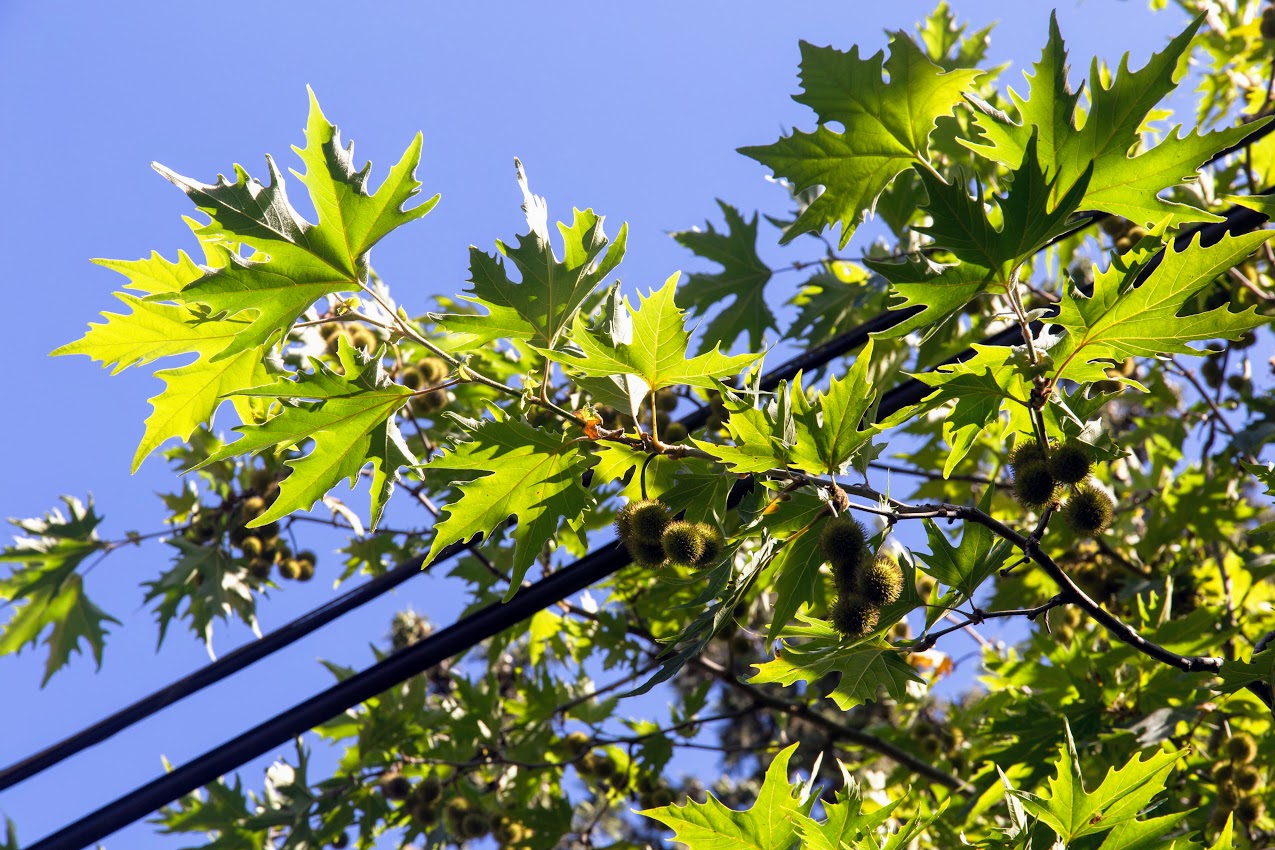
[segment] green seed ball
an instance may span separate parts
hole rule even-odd
[[[425,386],[425,381],[424,377],[420,371],[414,367],[408,366],[403,369],[399,376],[399,380],[402,385],[412,390],[418,390]]]
[[[664,442],[669,443],[679,443],[685,440],[689,435],[689,431],[684,425],[679,422],[672,422],[664,428],[661,435]]]
[[[1057,484],[1052,474],[1044,463],[1022,465],[1016,472],[1013,484],[1015,498],[1025,507],[1041,510],[1056,498]]]
[[[662,567],[667,562],[663,546],[659,543],[646,543],[634,539],[625,544],[630,555],[636,564],[643,567],[654,568]]]
[[[889,554],[881,553],[859,574],[858,587],[859,593],[870,603],[877,606],[891,604],[900,598],[903,582],[903,573],[897,561]]]
[[[646,499],[633,503],[628,507],[631,536],[635,542],[650,544],[659,544],[665,529],[671,521],[671,514],[667,506],[659,500]]]
[[[477,811],[470,811],[461,821],[461,836],[468,839],[477,839],[487,834],[490,830],[490,819],[485,812]]]
[[[591,738],[586,732],[576,730],[572,732],[562,739],[561,743],[563,751],[572,759],[577,758],[586,751],[591,743]]]
[[[300,562],[295,559],[290,558],[281,562],[278,568],[280,576],[286,579],[295,580],[299,578],[302,572],[302,568]]]
[[[263,550],[263,545],[261,539],[252,535],[244,537],[238,545],[245,557],[254,558],[260,556]]]
[[[296,556],[298,560],[310,562],[311,565],[317,565],[317,555],[311,550],[301,550]]]
[[[1063,484],[1078,484],[1087,478],[1092,469],[1093,461],[1087,446],[1076,440],[1070,440],[1055,450],[1049,461],[1049,469],[1054,478]]]
[[[349,845],[349,837],[347,833],[343,832],[337,834],[333,839],[330,846],[336,850],[342,850]]]
[[[1221,763],[1215,767],[1211,775],[1214,782],[1220,785],[1231,781],[1234,775],[1234,766],[1229,763]]]
[[[1078,535],[1096,536],[1102,533],[1110,524],[1114,516],[1114,504],[1110,496],[1096,484],[1080,484],[1061,511],[1062,518],[1068,527]]]
[[[1238,790],[1246,793],[1254,791],[1262,784],[1263,776],[1261,770],[1252,764],[1245,764],[1240,766],[1235,770],[1232,782]]]
[[[450,368],[444,360],[435,356],[426,356],[416,364],[416,368],[422,375],[426,385],[433,385],[442,381],[450,372]]]
[[[1268,40],[1275,40],[1275,7],[1268,6],[1263,10],[1263,14],[1259,26],[1259,31],[1262,38]],[[1266,14],[1269,10],[1272,14]]]
[[[400,801],[406,798],[411,791],[411,786],[409,780],[396,771],[383,773],[378,783],[381,792],[387,799]]]
[[[1248,796],[1239,800],[1235,807],[1235,816],[1240,822],[1248,824],[1252,823],[1260,819],[1264,813],[1264,803],[1258,798],[1252,796]]]
[[[262,557],[251,558],[248,564],[248,572],[255,578],[263,581],[269,578],[270,573],[273,566],[273,561]]]
[[[1226,743],[1228,755],[1235,764],[1246,764],[1253,761],[1257,754],[1257,746],[1253,737],[1245,733],[1234,734]]]
[[[352,346],[359,349],[365,353],[370,353],[378,347],[379,341],[375,334],[370,330],[361,326],[357,326],[350,330],[350,342]]]
[[[1038,443],[1031,439],[1027,439],[1016,444],[1009,456],[1009,463],[1012,470],[1017,474],[1022,468],[1046,462],[1046,455]]]
[[[704,551],[704,542],[702,533],[695,524],[679,520],[668,523],[661,537],[661,544],[667,560],[679,565],[689,566],[699,561]]]
[[[430,804],[436,803],[442,797],[442,782],[435,776],[431,775],[424,778],[416,787],[414,794],[415,798],[425,803]]]
[[[298,574],[295,578],[299,581],[306,582],[312,579],[315,573],[315,565],[310,561],[302,559],[295,559],[298,566]]]
[[[250,496],[242,501],[239,507],[240,515],[246,521],[253,519],[263,514],[266,509],[266,501],[260,496]]]
[[[677,408],[679,401],[677,394],[673,392],[663,390],[656,393],[655,402],[657,410],[670,413]]]
[[[843,591],[853,587],[857,574],[867,559],[868,552],[866,548],[867,534],[862,524],[845,514],[826,520],[820,533],[819,543],[821,554],[831,564],[834,580],[839,590]]]
[[[879,609],[859,594],[843,594],[836,600],[830,612],[830,619],[834,629],[847,638],[855,638],[867,635],[874,631],[879,620]]]
[[[693,565],[701,568],[715,566],[720,562],[725,546],[725,539],[716,526],[705,522],[695,524],[701,535],[703,544],[703,551],[699,559]]]
[[[1232,809],[1236,806],[1240,798],[1239,792],[1231,782],[1226,782],[1218,785],[1217,790],[1216,799],[1219,804]]]
[[[322,339],[329,342],[335,337],[339,335],[341,331],[340,323],[334,322],[329,322],[319,326],[318,332]]]

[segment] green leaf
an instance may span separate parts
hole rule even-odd
[[[615,243],[609,247],[603,227],[604,218],[588,210],[574,210],[572,225],[557,224],[564,243],[563,260],[557,259],[550,241],[545,200],[530,193],[521,163],[515,160],[519,184],[522,190],[530,231],[513,246],[497,241],[498,255],[490,255],[473,246],[470,250],[471,289],[462,297],[488,310],[488,315],[444,315],[435,317],[449,331],[473,336],[467,346],[479,345],[498,338],[523,339],[552,350],[557,344],[561,333],[575,317],[584,302],[623,259],[627,240],[627,224],[622,226]],[[521,279],[516,284],[510,277],[505,258],[517,269]]]
[[[91,498],[87,507],[76,498],[63,496],[70,517],[55,508],[42,519],[10,520],[30,537],[17,537],[14,544],[0,552],[0,562],[15,564],[8,576],[0,581],[0,599],[11,605],[11,615],[0,630],[0,655],[18,653],[28,644],[35,645],[43,633],[49,650],[42,687],[54,673],[69,662],[71,653],[80,649],[80,640],[86,640],[100,669],[106,632],[103,624],[120,622],[97,607],[84,593],[82,577],[75,571],[87,557],[106,548],[94,530],[102,518],[95,514]]]
[[[983,431],[1000,427],[1002,434],[1021,424],[1028,415],[1027,405],[1030,394],[1029,384],[1014,364],[1012,350],[1006,347],[974,344],[975,356],[965,361],[940,367],[932,372],[918,373],[911,376],[938,390],[923,401],[921,409],[926,412],[950,401],[955,404],[943,422],[943,433],[951,448],[944,465],[944,476],[948,475],[967,454]],[[1013,414],[1008,422],[1001,421],[1001,412],[1008,401]]]
[[[785,641],[773,659],[755,665],[759,672],[748,681],[755,684],[777,683],[788,687],[798,681],[813,683],[829,673],[841,673],[835,689],[828,696],[844,711],[868,701],[877,701],[880,689],[897,700],[905,697],[907,683],[924,681],[895,649],[882,641],[849,644],[825,622],[801,617],[807,624],[803,626],[789,626],[781,633]]]
[[[929,60],[908,36],[900,31],[891,38],[889,59],[883,62],[884,51],[862,60],[856,45],[849,53],[801,42],[803,93],[793,98],[815,110],[820,125],[813,134],[798,131],[770,145],[740,148],[740,152],[770,167],[776,175],[790,180],[797,192],[821,185],[825,189],[799,216],[780,241],[787,242],[804,232],[816,232],[839,223],[843,226],[840,244],[843,248],[883,190],[896,176],[918,162],[927,162],[928,140],[938,118],[951,113],[980,71],[958,70],[946,72]],[[845,130],[841,133],[827,127],[828,122],[839,122]],[[890,76],[888,84],[882,77],[882,69]]]
[[[218,450],[195,468],[238,456],[275,448],[287,449],[313,439],[313,448],[304,457],[287,461],[293,472],[281,482],[280,494],[263,515],[248,524],[256,528],[299,510],[307,510],[343,478],[354,485],[369,460],[373,466],[371,494],[370,528],[376,528],[401,466],[416,464],[416,459],[403,440],[393,417],[413,393],[410,389],[390,381],[379,359],[366,357],[341,336],[337,356],[345,374],[338,374],[316,359],[311,360],[315,371],[238,394],[289,400],[279,414],[258,425],[238,426],[242,438]]]
[[[162,644],[172,620],[180,615],[188,620],[191,630],[211,649],[213,619],[226,621],[232,613],[249,626],[256,627],[255,597],[242,561],[237,561],[219,545],[200,545],[179,536],[167,541],[180,552],[174,564],[153,581],[145,582],[147,603],[158,600],[155,610],[159,626],[158,644]]]
[[[589,377],[602,377],[618,374],[632,375],[644,382],[648,392],[675,385],[687,385],[714,389],[714,380],[735,375],[757,359],[759,355],[749,354],[726,356],[716,349],[692,358],[686,356],[689,335],[685,330],[683,312],[675,306],[674,296],[679,274],[673,274],[661,288],[639,298],[639,304],[635,309],[625,298],[625,304],[633,317],[629,341],[615,342],[591,333],[577,314],[570,338],[584,356],[542,349],[537,350],[576,373]]]
[[[1234,660],[1224,660],[1218,674],[1222,682],[1216,688],[1225,693],[1235,692],[1255,683],[1264,683],[1275,688],[1275,649],[1267,649],[1253,655],[1248,661]]]
[[[998,278],[988,269],[973,263],[939,264],[922,255],[915,254],[900,263],[865,260],[865,264],[890,282],[892,294],[899,299],[889,306],[893,310],[921,308],[919,312],[877,335],[887,338],[897,338],[932,325],[937,326],[953,316],[975,298],[984,293],[1002,294],[1007,291],[1006,281]]]
[[[485,538],[511,518],[517,517],[511,581],[505,599],[513,597],[530,566],[548,543],[556,537],[560,525],[578,521],[593,500],[579,482],[591,460],[578,441],[534,427],[522,421],[505,419],[483,422],[467,436],[471,437],[424,466],[426,476],[433,470],[456,470],[480,475],[457,485],[461,496],[443,508],[444,516],[435,524],[435,534],[425,560],[428,564],[444,547],[482,534]]]
[[[936,244],[966,262],[987,269],[990,281],[1005,284],[1013,269],[1067,229],[1067,220],[1078,207],[1090,180],[1091,171],[1085,171],[1065,193],[1054,192],[1057,175],[1048,179],[1037,157],[1037,130],[1033,128],[1020,165],[1013,173],[1011,186],[1005,197],[997,198],[1002,224],[998,229],[988,217],[981,184],[977,196],[970,198],[963,180],[948,184],[933,172],[922,168],[917,169],[928,195],[926,209],[933,221],[930,225],[913,229],[934,239]]]
[[[1092,297],[1085,298],[1073,288],[1062,295],[1058,317],[1052,321],[1066,330],[1068,336],[1049,353],[1058,365],[1054,379],[1065,377],[1081,382],[1105,379],[1104,367],[1092,364],[1099,360],[1121,360],[1133,356],[1157,356],[1171,354],[1199,354],[1185,343],[1216,338],[1238,338],[1242,333],[1265,324],[1268,319],[1255,313],[1255,307],[1232,314],[1225,305],[1200,314],[1181,314],[1188,299],[1271,238],[1270,230],[1236,236],[1226,236],[1212,246],[1202,247],[1199,233],[1180,252],[1167,245],[1162,260],[1142,284],[1134,286],[1135,273],[1123,273],[1114,265],[1095,274]]]
[[[1144,761],[1137,752],[1125,766],[1119,769],[1111,768],[1098,788],[1089,793],[1084,787],[1074,742],[1068,728],[1065,742],[1061,749],[1056,775],[1049,779],[1049,796],[1045,797],[1016,791],[1027,811],[1052,828],[1066,844],[1082,836],[1102,832],[1131,821],[1164,789],[1169,774],[1182,754],[1178,752],[1158,751]]]
[[[697,228],[670,234],[676,241],[699,256],[720,264],[723,270],[715,274],[693,273],[677,294],[678,304],[695,316],[702,316],[719,307],[720,311],[704,330],[701,351],[716,343],[730,347],[740,334],[747,334],[749,350],[761,350],[765,331],[778,328],[776,318],[765,301],[764,289],[772,274],[771,269],[758,256],[756,247],[758,216],[747,222],[735,207],[717,200],[726,221],[727,232],[718,232],[709,221],[705,232]]]
[[[943,584],[956,589],[962,596],[954,605],[973,598],[981,584],[1001,567],[1011,548],[1008,541],[997,538],[987,527],[974,523],[964,523],[960,546],[953,546],[939,527],[933,521],[925,520],[930,552],[918,555],[926,564],[926,572]],[[995,488],[986,487],[978,508],[985,512],[990,512]]]
[[[818,547],[819,535],[814,529],[812,524],[789,537],[773,560],[776,577],[773,587],[775,595],[774,610],[770,614],[771,625],[767,638],[768,642],[776,639],[803,605],[816,597],[821,580],[820,569],[823,559]]]
[[[754,805],[746,811],[735,811],[727,807],[709,793],[704,803],[690,801],[684,806],[673,805],[640,811],[642,815],[660,822],[674,830],[676,840],[695,850],[789,850],[797,839],[797,823],[806,817],[814,800],[804,798],[800,785],[790,785],[788,778],[788,764],[798,745],[793,744],[777,754],[768,769]]]
[[[1049,40],[1032,74],[1030,100],[1010,92],[1020,121],[1009,123],[984,111],[975,111],[975,123],[983,137],[980,142],[966,143],[974,152],[1018,169],[1036,127],[1039,133],[1041,163],[1052,179],[1052,195],[1055,201],[1071,191],[1091,168],[1092,174],[1079,206],[1124,216],[1144,226],[1168,218],[1170,228],[1194,221],[1221,221],[1217,215],[1184,204],[1162,200],[1157,195],[1167,187],[1196,179],[1196,170],[1218,152],[1240,142],[1270,118],[1203,135],[1194,131],[1181,137],[1179,127],[1173,128],[1159,145],[1132,156],[1129,152],[1142,144],[1144,126],[1159,103],[1177,87],[1177,69],[1203,19],[1203,15],[1137,72],[1129,71],[1127,53],[1108,83],[1095,58],[1089,77],[1090,106],[1085,114],[1078,109],[1078,94],[1070,89],[1066,79],[1066,50],[1054,15],[1051,19]]]
[[[276,340],[314,302],[326,295],[357,290],[366,276],[366,255],[373,245],[394,228],[425,215],[436,204],[438,195],[407,211],[401,207],[420,191],[414,173],[420,159],[421,137],[419,133],[376,193],[367,192],[370,163],[356,173],[352,163],[353,147],[342,148],[337,128],[326,121],[311,91],[306,148],[298,150],[307,170],[301,177],[321,218],[318,224],[307,223],[287,200],[283,178],[271,157],[266,157],[271,182],[264,186],[236,165],[234,183],[222,178],[214,185],[199,183],[156,164],[156,170],[184,192],[211,220],[196,231],[201,240],[236,245],[246,243],[269,257],[265,259],[246,259],[231,253],[223,266],[208,268],[201,278],[177,291],[152,295],[155,300],[175,300],[185,305],[203,304],[215,315],[235,316],[248,310],[248,325],[213,357],[214,361]]]

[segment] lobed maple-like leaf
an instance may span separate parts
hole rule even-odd
[[[354,486],[363,467],[372,462],[371,512],[370,526],[375,529],[402,466],[416,464],[392,417],[411,397],[413,391],[389,379],[379,359],[364,355],[341,336],[336,356],[345,374],[339,374],[316,359],[310,360],[315,371],[252,389],[238,391],[239,395],[289,400],[281,412],[261,424],[238,426],[241,438],[217,450],[195,468],[241,455],[273,448],[291,448],[313,439],[313,448],[303,457],[286,461],[293,472],[280,483],[280,494],[266,512],[248,524],[256,528],[299,510],[308,510],[343,478]]]
[[[959,591],[960,597],[954,605],[962,604],[966,600],[971,600],[983,582],[997,571],[1009,554],[1011,548],[1007,542],[994,536],[990,529],[975,523],[964,524],[960,545],[953,546],[939,527],[928,519],[925,523],[930,552],[918,554],[927,566],[926,572],[941,583]],[[986,513],[991,510],[995,488],[987,487],[978,507]]]
[[[144,602],[156,602],[155,611],[159,626],[158,644],[162,644],[172,620],[180,615],[189,621],[190,628],[211,650],[213,620],[219,618],[227,621],[233,614],[251,627],[256,628],[256,606],[254,592],[247,580],[247,573],[242,561],[236,560],[221,545],[200,545],[177,536],[168,541],[179,553],[172,567],[160,574],[155,580],[143,583],[147,590]]]
[[[1079,381],[1103,380],[1105,373],[1097,361],[1119,361],[1128,357],[1200,353],[1185,343],[1218,338],[1234,338],[1269,321],[1251,308],[1234,314],[1224,305],[1204,313],[1181,314],[1188,299],[1272,237],[1270,230],[1236,236],[1225,236],[1215,244],[1204,248],[1199,233],[1179,252],[1167,246],[1157,267],[1139,285],[1134,285],[1138,269],[1122,272],[1115,264],[1095,274],[1092,297],[1084,297],[1073,289],[1063,292],[1057,317],[1051,321],[1065,329],[1067,335],[1049,352],[1056,365],[1054,380],[1064,377]]]
[[[844,711],[868,701],[876,701],[880,690],[898,700],[905,696],[907,683],[923,681],[912,666],[905,661],[897,650],[880,640],[849,644],[825,622],[803,618],[807,625],[786,627],[782,634],[784,641],[773,659],[754,665],[758,671],[749,681],[756,684],[775,683],[789,687],[797,681],[816,682],[829,673],[840,673],[840,678],[835,689],[827,695]]]
[[[506,599],[515,593],[528,569],[564,523],[577,522],[594,500],[579,481],[592,460],[577,441],[512,419],[486,420],[469,434],[469,441],[458,443],[423,467],[425,475],[438,470],[462,472],[473,476],[455,486],[460,496],[444,508],[425,560],[427,564],[440,550],[453,543],[467,541],[481,533],[485,538],[511,518],[517,518],[511,580]]]
[[[326,295],[358,290],[366,274],[366,253],[391,230],[428,213],[438,201],[438,195],[406,211],[402,206],[420,191],[414,174],[420,160],[421,138],[419,133],[375,193],[367,190],[370,162],[357,172],[353,167],[353,145],[342,147],[338,129],[325,118],[312,91],[305,148],[297,149],[307,170],[300,177],[319,214],[319,223],[308,223],[288,202],[284,181],[272,158],[266,157],[270,182],[264,186],[236,164],[234,182],[221,177],[216,184],[203,184],[156,164],[155,169],[189,196],[210,221],[195,230],[201,240],[233,245],[248,244],[266,258],[246,259],[232,252],[223,266],[208,268],[201,277],[177,291],[151,295],[152,299],[204,305],[212,314],[232,316],[247,312],[249,324],[211,359],[218,360],[271,342],[285,332],[308,307]]]
[[[1133,821],[1155,796],[1164,790],[1168,775],[1182,756],[1180,752],[1162,750],[1152,754],[1144,761],[1136,752],[1123,768],[1110,768],[1101,784],[1091,792],[1085,789],[1074,742],[1069,728],[1057,763],[1057,773],[1048,780],[1049,795],[1044,797],[1022,792],[1014,792],[1026,810],[1054,830],[1063,842],[1068,844],[1085,835],[1103,832]]]
[[[705,231],[698,228],[671,233],[676,241],[699,256],[719,264],[723,269],[715,274],[693,273],[677,293],[677,302],[693,316],[702,316],[720,307],[720,311],[703,330],[701,351],[709,350],[716,342],[728,347],[742,334],[747,334],[749,350],[761,350],[765,331],[778,328],[776,317],[765,301],[765,287],[773,273],[757,254],[758,215],[747,221],[735,207],[718,199],[726,224],[726,232],[718,232],[710,221]]]
[[[72,652],[79,651],[81,639],[87,643],[100,669],[107,623],[120,624],[118,620],[103,611],[86,596],[77,567],[90,555],[103,550],[105,545],[98,537],[95,529],[102,519],[95,513],[91,499],[87,506],[72,497],[62,497],[69,514],[54,509],[42,519],[11,520],[23,531],[32,536],[18,537],[13,545],[0,552],[0,562],[16,565],[0,583],[0,599],[10,606],[11,614],[0,630],[0,655],[13,654],[38,643],[42,634],[49,650],[42,685],[47,683],[53,674],[68,663]]]
[[[674,838],[694,850],[790,850],[798,838],[798,821],[806,819],[815,798],[803,795],[801,785],[790,785],[788,778],[788,764],[798,745],[793,744],[777,754],[768,768],[754,805],[743,812],[730,809],[710,793],[703,804],[690,800],[683,806],[672,805],[643,810],[638,813],[662,823],[674,830]]]
[[[973,115],[982,139],[964,143],[975,152],[1015,169],[1021,164],[1033,134],[1038,134],[1040,163],[1051,179],[1051,195],[1057,202],[1092,172],[1079,207],[1121,215],[1143,225],[1168,219],[1170,227],[1196,221],[1221,221],[1217,215],[1189,205],[1160,199],[1160,191],[1196,178],[1196,170],[1218,152],[1235,145],[1262,126],[1269,118],[1201,135],[1194,130],[1183,137],[1175,126],[1157,146],[1131,154],[1143,141],[1143,126],[1161,101],[1177,87],[1177,66],[1204,18],[1200,16],[1140,70],[1129,71],[1127,53],[1108,83],[1095,58],[1089,77],[1089,110],[1080,112],[1078,92],[1071,90],[1067,80],[1066,49],[1055,16],[1051,16],[1049,39],[1030,76],[1030,98],[1009,90],[1019,121],[1007,121],[979,109]]]
[[[740,148],[740,152],[771,168],[777,176],[789,180],[797,192],[822,185],[823,191],[785,232],[782,242],[838,224],[842,227],[840,246],[844,247],[888,183],[916,162],[926,162],[929,137],[939,116],[950,115],[980,71],[959,69],[946,72],[930,60],[905,33],[897,32],[890,41],[888,61],[882,52],[861,60],[857,46],[846,52],[802,42],[801,78],[804,92],[793,98],[815,110],[820,126],[812,133],[798,131],[770,145]],[[829,128],[830,121],[841,124],[843,133]]]
[[[586,327],[583,319],[577,314],[571,333],[571,340],[579,349],[581,354],[537,348],[541,353],[577,374],[589,377],[609,377],[615,375],[630,375],[640,380],[649,393],[667,386],[687,385],[713,389],[715,380],[735,375],[757,359],[756,354],[724,355],[717,348],[692,358],[687,357],[689,335],[685,329],[683,312],[675,305],[675,291],[679,275],[674,273],[661,288],[640,297],[636,309],[624,298],[625,309],[631,313],[632,321],[628,341],[617,342],[607,336],[598,336]]]
[[[921,254],[912,254],[900,263],[865,259],[864,263],[891,283],[891,293],[898,299],[890,305],[893,310],[921,308],[918,313],[877,334],[885,338],[897,338],[927,327],[936,328],[957,313],[973,299],[985,293],[1002,294],[1008,290],[1006,280],[996,275],[989,269],[970,262],[946,264],[938,263]]]
[[[563,242],[563,259],[554,254],[547,224],[547,210],[544,199],[530,193],[521,164],[516,160],[518,181],[522,190],[530,231],[511,246],[497,240],[498,255],[490,255],[471,245],[470,254],[471,289],[461,297],[487,310],[487,315],[453,314],[435,316],[440,325],[450,332],[470,335],[467,346],[480,345],[498,338],[522,339],[552,349],[585,301],[623,259],[627,241],[627,224],[622,226],[615,242],[610,244],[603,228],[604,220],[590,209],[573,211],[572,225],[557,223]],[[506,260],[518,270],[520,281],[511,280]]]

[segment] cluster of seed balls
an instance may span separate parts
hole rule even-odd
[[[399,373],[398,380],[404,386],[414,391],[419,391],[428,387],[435,387],[444,381],[451,371],[445,361],[433,355],[423,357],[413,365],[403,367]],[[408,407],[413,416],[428,416],[441,410],[448,403],[448,394],[446,389],[432,389],[412,398]]]
[[[711,524],[702,522],[695,523],[673,519],[670,509],[660,500],[646,499],[629,503],[616,515],[616,532],[636,564],[646,567],[661,567],[667,563],[698,568],[714,566],[720,559],[725,543],[721,532]]]
[[[662,441],[666,443],[679,443],[686,439],[689,432],[683,424],[671,420],[671,415],[676,409],[680,400],[677,394],[671,390],[663,389],[655,393],[653,402],[655,423]],[[603,427],[609,430],[622,429],[632,424],[632,419],[610,405],[598,405],[595,409],[602,420]],[[651,420],[652,403],[649,399],[641,404],[638,414],[643,423]]]
[[[837,596],[830,610],[830,619],[834,628],[843,635],[851,638],[864,636],[876,630],[881,607],[897,601],[902,593],[903,575],[898,562],[889,553],[881,552],[874,557],[868,548],[866,531],[860,523],[843,514],[826,520],[820,533],[819,544],[822,555],[830,565]]]
[[[614,755],[603,750],[592,749],[592,739],[585,732],[576,730],[570,733],[555,743],[552,748],[561,760],[573,763],[581,778],[614,789],[622,791],[629,789],[630,779]],[[658,780],[644,774],[638,777],[636,789],[629,791],[637,800],[642,809],[656,808],[672,804],[676,798],[672,789]]]
[[[1214,824],[1220,827],[1225,823],[1230,813],[1234,812],[1236,819],[1250,825],[1264,814],[1264,804],[1257,794],[1264,782],[1263,772],[1252,763],[1257,754],[1257,744],[1249,734],[1235,734],[1225,742],[1229,761],[1219,764],[1211,775],[1217,787],[1216,806],[1212,815]]]
[[[1091,477],[1093,461],[1088,448],[1078,440],[1070,440],[1048,452],[1036,441],[1027,441],[1016,445],[1010,456],[1010,465],[1014,475],[1013,490],[1016,500],[1025,507],[1041,510],[1066,498],[1060,516],[1070,529],[1083,536],[1097,536],[1109,526],[1114,516],[1114,503],[1104,488]]]
[[[457,842],[482,838],[490,834],[502,849],[523,846],[532,833],[523,825],[504,815],[494,815],[463,796],[455,796],[443,803],[444,785],[437,776],[429,775],[414,785],[396,769],[391,769],[382,775],[378,783],[381,792],[386,799],[402,803],[403,807],[416,826],[424,830],[432,829],[441,821],[448,835]]]
[[[278,522],[273,522],[254,528],[248,528],[247,524],[263,514],[267,507],[265,499],[260,495],[248,494],[236,502],[228,503],[220,509],[202,509],[198,518],[186,532],[187,539],[201,545],[212,543],[220,545],[223,533],[247,561],[247,569],[252,576],[261,581],[268,579],[276,567],[281,578],[308,582],[313,577],[317,560],[315,553],[308,550],[293,554],[290,548],[280,539]]]

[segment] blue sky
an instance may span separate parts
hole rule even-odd
[[[733,152],[738,146],[771,142],[785,127],[811,125],[809,113],[788,97],[797,90],[798,39],[873,52],[885,44],[884,30],[911,27],[933,4],[908,0],[887,3],[807,2],[793,15],[783,3],[350,4],[330,2],[106,3],[10,0],[0,5],[1,161],[7,162],[0,239],[9,261],[6,394],[0,421],[0,517],[38,516],[65,494],[94,496],[110,538],[160,527],[156,490],[172,489],[173,475],[157,455],[130,477],[129,463],[158,382],[140,370],[111,378],[84,358],[47,358],[48,351],[79,336],[100,310],[111,309],[119,278],[88,261],[196,249],[180,217],[193,211],[182,195],[148,168],[152,159],[207,183],[237,162],[261,177],[267,151],[285,167],[297,165],[289,147],[302,142],[307,83],[379,180],[418,129],[424,132],[423,191],[443,195],[432,214],[376,248],[374,263],[402,302],[424,309],[430,296],[463,290],[468,247],[510,238],[524,227],[511,160],[522,157],[534,191],[547,197],[553,216],[587,205],[608,217],[610,233],[630,222],[629,253],[619,273],[631,292],[659,285],[673,270],[698,267],[666,234],[717,216],[716,197],[750,211],[783,214],[787,201],[758,164]],[[161,755],[178,764],[332,683],[316,658],[363,667],[394,610],[411,605],[443,624],[454,619],[461,598],[437,579],[422,577],[273,658],[0,796],[0,812],[17,820],[20,839],[29,843],[161,772]],[[165,566],[165,546],[115,553],[88,576],[89,593],[124,624],[110,636],[101,673],[81,657],[39,691],[44,649],[0,659],[0,762],[8,764],[208,661],[203,646],[176,626],[161,652],[138,585]],[[1083,73],[1094,53],[1114,61],[1127,48],[1136,67],[1186,23],[1174,11],[1152,16],[1139,2],[1071,0],[1057,9],[1074,68]],[[978,28],[1000,15],[991,54],[1016,84],[1044,41],[1050,3],[959,3],[956,11]],[[312,584],[286,587],[262,607],[262,627],[268,631],[330,597],[334,565],[329,558]],[[143,824],[117,833],[106,846],[146,850],[198,843],[157,836]],[[764,255],[781,263],[815,256],[810,246],[774,249],[775,231],[762,227]],[[221,653],[252,637],[243,628],[227,628],[214,640]],[[243,772],[248,786],[258,786],[266,759]],[[777,302],[794,281],[783,275],[772,284]]]

